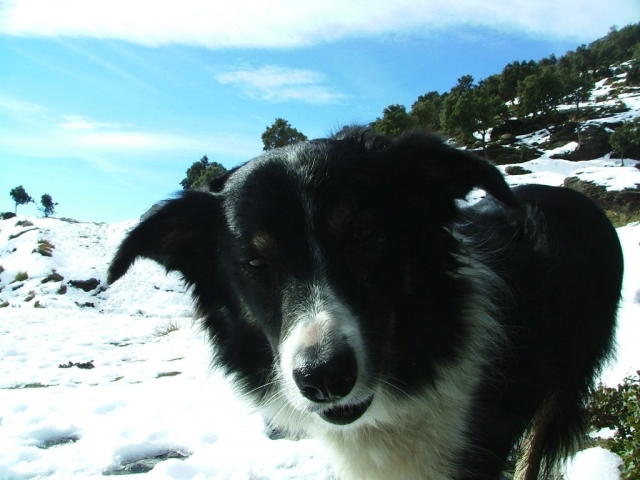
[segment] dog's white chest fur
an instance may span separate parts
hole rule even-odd
[[[367,426],[351,432],[332,432],[321,436],[332,457],[334,468],[339,479],[344,480],[385,480],[392,479],[415,480],[445,480],[453,478],[456,473],[455,458],[464,447],[464,417],[467,411],[464,396],[453,399],[441,396],[440,401],[420,405],[416,402],[412,411],[405,410],[404,418],[394,418],[394,423],[378,426]]]

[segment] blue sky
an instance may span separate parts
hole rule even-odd
[[[505,64],[515,60],[538,60],[553,53],[559,55],[605,35],[611,26],[640,22],[639,0],[592,1],[504,0],[493,1],[327,0],[306,5],[296,0],[175,1],[113,0],[5,0],[0,2],[0,211],[15,210],[8,191],[21,184],[36,201],[46,192],[58,203],[56,216],[86,221],[123,221],[139,217],[155,202],[176,192],[187,168],[204,155],[230,168],[262,153],[261,132],[280,116],[311,138],[322,137],[346,123],[369,123],[389,104],[410,105],[420,95],[433,90],[447,92],[461,75],[472,74],[477,80],[501,71]],[[38,215],[35,205],[18,206],[18,214]]]

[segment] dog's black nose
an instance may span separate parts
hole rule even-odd
[[[357,379],[357,364],[354,352],[351,348],[342,348],[333,355],[327,361],[313,364],[304,362],[293,370],[293,378],[302,395],[313,402],[322,403],[337,400],[346,396],[353,388]]]

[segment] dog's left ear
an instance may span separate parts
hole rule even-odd
[[[473,188],[480,188],[506,205],[515,208],[519,208],[519,203],[504,179],[503,175],[496,167],[472,154],[446,145],[437,137],[422,134],[405,135],[395,141],[385,152],[400,161],[414,173],[423,184],[425,188],[434,188],[438,196],[443,195],[453,199],[464,199]]]
[[[216,270],[216,261],[220,235],[225,223],[220,198],[210,193],[195,191],[185,191],[177,198],[168,200],[157,205],[144,215],[139,225],[130,232],[120,246],[110,266],[108,273],[108,284],[113,283],[125,274],[129,268],[139,257],[151,259],[164,266],[168,271],[179,271],[188,283],[206,283],[206,279]]]

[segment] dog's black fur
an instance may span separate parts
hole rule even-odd
[[[157,206],[123,241],[109,270],[109,283],[118,280],[138,257],[147,257],[182,275],[191,288],[199,314],[215,348],[215,364],[231,375],[249,399],[260,408],[274,428],[320,437],[334,453],[336,469],[341,478],[466,479],[498,479],[517,445],[526,445],[522,468],[526,479],[536,478],[539,469],[568,454],[585,431],[583,405],[602,366],[611,353],[622,274],[622,254],[615,230],[600,210],[588,198],[568,189],[532,185],[509,189],[498,170],[470,154],[448,147],[435,137],[414,132],[395,140],[381,139],[360,128],[347,128],[337,135],[268,152],[210,183],[208,191],[188,191]],[[459,208],[458,203],[476,186],[491,195],[472,207]]]

